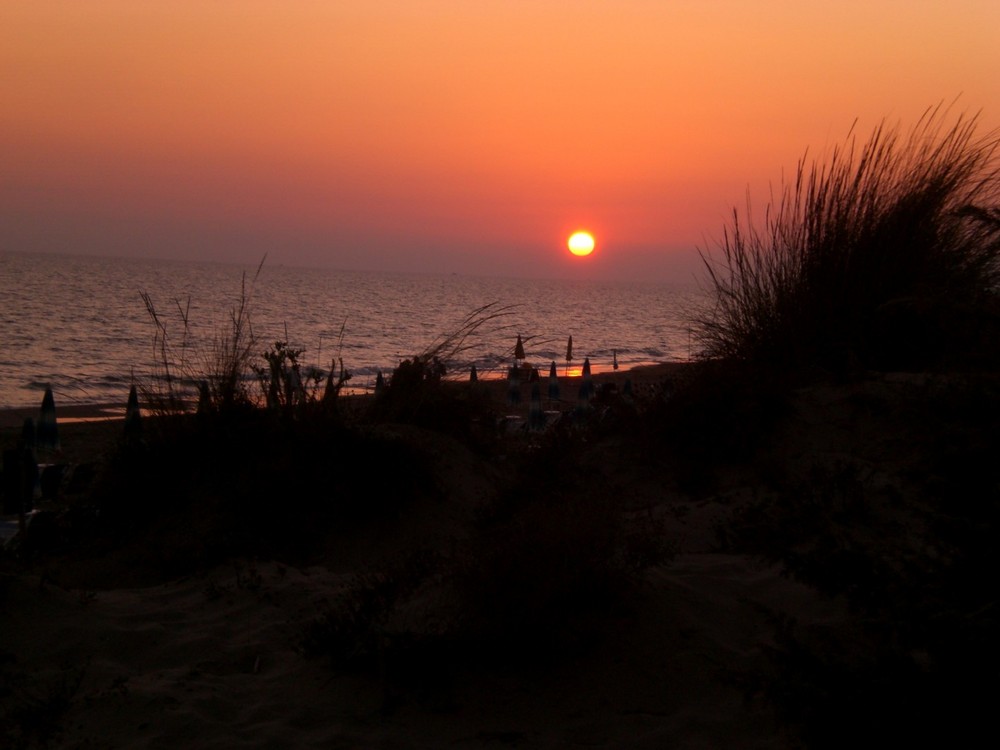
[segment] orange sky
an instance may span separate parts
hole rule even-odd
[[[983,132],[1000,122],[1000,2],[980,1],[851,0],[819,3],[758,0],[495,1],[177,0],[7,0],[0,5],[0,249],[230,260],[252,265],[267,251],[271,262],[367,269],[608,278],[689,278],[696,247],[709,247],[749,187],[763,204],[768,183],[792,168],[807,147],[816,156],[843,139],[855,118],[865,135],[883,118],[908,126],[929,106],[959,98],[955,111],[980,112]],[[571,260],[563,242],[578,225],[595,231],[599,250],[587,260]]]

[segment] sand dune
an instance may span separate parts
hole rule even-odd
[[[776,481],[821,498],[831,514],[819,543],[885,554],[878,566],[913,565],[935,543],[927,519],[941,517],[921,472],[967,419],[960,381],[889,375],[849,385],[819,384],[795,390],[754,461],[722,463],[706,477],[661,456],[663,448],[644,455],[620,430],[598,431],[573,449],[584,503],[612,497],[615,512],[629,519],[652,519],[673,553],[645,569],[608,608],[591,610],[587,622],[560,635],[579,639],[549,658],[491,660],[452,637],[442,652],[407,668],[387,640],[385,656],[359,668],[338,665],[306,648],[311,626],[333,610],[360,578],[426,548],[456,560],[485,539],[476,530],[483,510],[501,498],[507,475],[533,454],[529,439],[485,455],[447,435],[408,425],[381,425],[378,438],[408,444],[434,478],[434,490],[392,515],[335,531],[312,562],[234,556],[178,577],[158,574],[155,555],[126,550],[0,559],[0,657],[6,738],[15,746],[108,747],[629,747],[801,747],[801,728],[767,698],[769,686],[786,684],[778,671],[787,628],[822,645],[821,658],[835,658],[832,643],[847,643],[857,657],[885,646],[862,635],[849,588],[835,594],[814,569],[815,531],[790,515],[793,546],[793,555],[758,549],[730,539],[761,507],[777,514],[780,506],[767,503]],[[447,581],[432,573],[395,609],[382,637],[468,632]],[[75,442],[92,430],[91,450],[115,443],[107,424],[86,424],[65,433],[66,449],[88,456]],[[839,477],[846,466],[848,485],[815,485],[817,475]],[[975,453],[982,431],[964,431],[966,451]],[[931,430],[928,413],[951,415]],[[919,591],[920,577],[898,579]],[[933,658],[913,651],[915,665]]]

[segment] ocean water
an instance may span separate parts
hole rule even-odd
[[[227,264],[0,253],[0,408],[39,405],[46,385],[52,385],[57,403],[123,403],[132,382],[148,383],[161,372],[162,351],[154,347],[156,330],[140,293],[149,295],[167,335],[168,354],[176,369],[194,379],[213,355],[213,342],[226,335],[245,284],[254,339],[260,352],[278,340],[303,350],[302,363],[324,370],[339,356],[352,374],[350,387],[371,388],[379,370],[388,373],[401,360],[425,351],[459,328],[472,312],[488,304],[495,315],[466,340],[467,348],[450,363],[450,375],[465,378],[472,363],[483,375],[501,374],[510,363],[517,334],[524,337],[527,361],[545,369],[553,359],[564,372],[567,338],[572,335],[575,368],[588,356],[597,372],[610,369],[615,351],[621,367],[688,359],[692,353],[687,315],[700,298],[695,285],[483,278],[450,275],[395,274],[309,269],[265,263],[260,269]]]

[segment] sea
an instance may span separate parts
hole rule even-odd
[[[193,392],[243,308],[256,362],[264,365],[263,352],[279,341],[301,352],[300,363],[323,374],[339,361],[352,374],[348,385],[357,392],[372,389],[379,372],[389,375],[398,363],[452,340],[443,350],[449,378],[467,378],[474,364],[481,377],[500,377],[512,363],[516,338],[521,335],[527,362],[547,372],[551,362],[572,376],[588,357],[595,372],[663,362],[688,360],[692,355],[690,316],[703,299],[696,284],[497,278],[456,275],[386,273],[294,267],[268,262],[254,265],[0,252],[0,408],[40,405],[46,387],[51,385],[57,404],[123,404],[132,384],[154,388],[163,379],[165,361],[182,388]],[[565,360],[570,335],[573,359]]]

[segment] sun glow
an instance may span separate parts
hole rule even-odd
[[[594,238],[589,232],[583,231],[577,231],[568,238],[567,244],[568,248],[573,255],[580,256],[586,256],[592,253],[595,247],[595,242]]]

